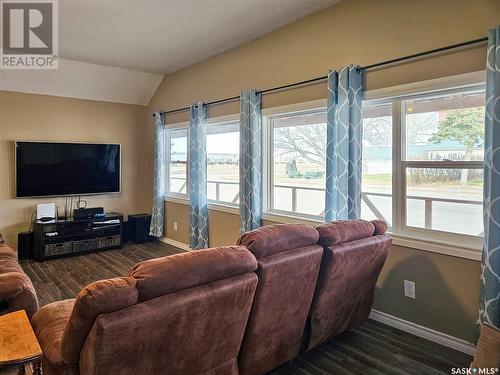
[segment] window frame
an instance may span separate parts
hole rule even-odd
[[[282,217],[288,217],[316,222],[324,222],[324,215],[315,215],[278,209],[274,208],[274,152],[273,148],[274,142],[274,128],[273,121],[278,118],[303,115],[326,112],[326,100],[319,100],[317,101],[307,102],[298,104],[272,108],[263,111],[263,170],[263,213],[268,215]],[[292,191],[292,201],[293,199],[293,189]]]
[[[480,80],[456,87],[451,87],[429,91],[421,91],[414,94],[393,97],[392,99],[398,103],[396,112],[393,106],[393,121],[397,118],[399,130],[399,134],[397,147],[399,151],[399,157],[396,161],[398,170],[397,174],[398,178],[397,182],[400,190],[399,200],[400,208],[398,216],[396,232],[400,233],[407,236],[426,237],[430,237],[435,240],[463,244],[472,248],[481,248],[483,240],[483,236],[477,236],[434,229],[417,227],[408,225],[407,220],[407,168],[469,169],[484,169],[484,161],[414,161],[406,160],[406,136],[405,132],[406,120],[406,110],[405,106],[408,99],[413,99],[437,95],[455,94],[465,91],[484,90],[485,86],[485,82]],[[394,147],[397,144],[393,142]]]
[[[393,236],[394,244],[480,261],[483,237],[408,226],[406,224],[406,184],[403,166],[408,167],[408,162],[403,160],[403,146],[402,131],[403,119],[402,102],[409,97],[414,98],[418,95],[425,96],[447,92],[459,92],[480,87],[484,89],[485,81],[485,70],[457,75],[364,92],[363,105],[369,105],[392,104],[392,227],[388,230]],[[263,219],[278,222],[309,222],[313,224],[325,221],[323,217],[314,216],[272,209],[272,185],[274,180],[273,161],[273,130],[269,119],[276,117],[297,114],[301,112],[326,110],[326,99],[312,101],[270,108],[263,110],[263,192]],[[473,168],[483,168],[483,162],[471,161]],[[457,168],[459,162],[454,162],[453,167]]]

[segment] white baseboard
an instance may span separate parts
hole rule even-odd
[[[161,237],[163,238],[159,238],[160,241],[175,247],[180,249],[184,251],[190,251],[192,250],[188,245],[183,243],[166,237]]]
[[[471,343],[465,340],[454,337],[449,335],[402,319],[374,309],[372,309],[369,317],[374,320],[390,326],[437,343],[456,350],[473,356],[475,352],[475,346]]]

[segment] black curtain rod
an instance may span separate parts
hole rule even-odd
[[[483,43],[488,41],[487,37],[475,39],[460,43],[438,48],[393,59],[361,67],[358,69],[361,71],[383,67],[397,63],[422,57],[450,50],[464,47],[476,44]],[[328,75],[284,85],[262,90],[258,92],[262,94],[283,90],[288,88],[310,84],[327,79]],[[239,100],[240,96],[233,96],[233,97],[206,102],[205,105],[213,105]],[[170,114],[190,110],[189,106],[162,112],[160,112],[160,115]]]

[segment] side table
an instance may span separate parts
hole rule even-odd
[[[29,363],[33,363],[33,375],[41,375],[41,365],[42,351],[37,340],[25,311],[21,310],[0,316],[0,368],[5,367],[11,367],[18,366],[18,373],[23,374],[25,370],[25,365]]]

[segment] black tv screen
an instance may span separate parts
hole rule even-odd
[[[16,197],[25,197],[65,195],[83,195],[120,192],[120,145],[116,144],[59,143],[39,142],[16,142]]]

